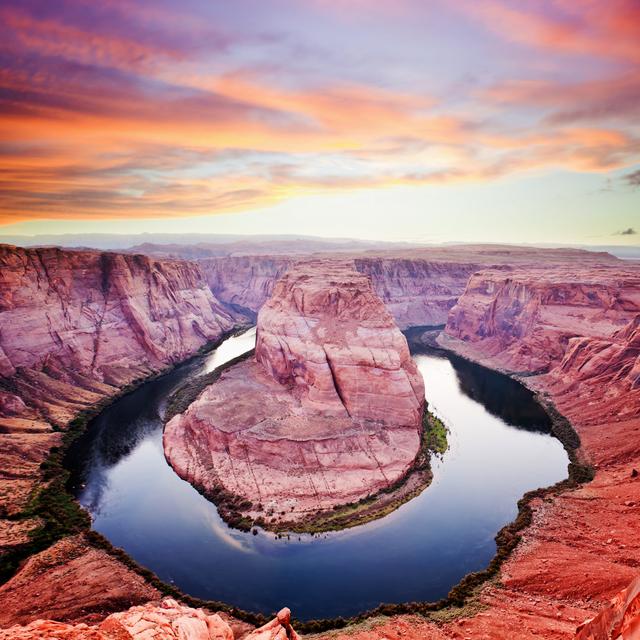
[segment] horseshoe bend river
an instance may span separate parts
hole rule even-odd
[[[220,600],[244,609],[268,613],[288,605],[298,619],[349,616],[386,602],[429,601],[440,599],[467,573],[485,568],[496,552],[494,536],[517,515],[517,501],[530,489],[547,486],[567,477],[568,457],[560,442],[550,434],[550,420],[529,391],[509,378],[453,356],[432,352],[412,353],[424,378],[429,409],[444,420],[449,430],[449,448],[442,458],[432,458],[433,482],[422,494],[378,521],[337,533],[276,539],[271,532],[254,535],[229,528],[218,515],[216,507],[175,474],[164,458],[162,443],[163,415],[169,395],[190,377],[201,375],[254,347],[255,328],[223,342],[215,351],[181,366],[114,402],[93,421],[69,454],[79,501],[93,516],[93,528],[167,582],[196,597]]]

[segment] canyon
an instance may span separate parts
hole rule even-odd
[[[579,460],[596,471],[593,481],[531,498],[532,519],[513,554],[502,565],[498,579],[476,587],[467,606],[437,620],[407,614],[377,617],[348,629],[349,638],[572,638],[579,624],[592,617],[637,576],[640,559],[637,524],[640,513],[640,266],[605,255],[578,251],[480,246],[412,250],[404,253],[371,251],[351,257],[356,270],[370,277],[373,288],[402,329],[422,325],[446,325],[437,338],[440,347],[517,377],[570,422],[580,437]],[[2,247],[0,251],[0,428],[2,455],[0,544],[3,554],[24,548],[42,521],[26,508],[43,479],[41,466],[52,448],[59,447],[67,424],[78,414],[119,393],[123,387],[183,360],[259,313],[280,277],[297,262],[345,260],[345,256],[235,256],[188,261],[98,252]],[[32,624],[35,617],[97,628],[112,614],[159,599],[161,594],[140,572],[125,565],[119,555],[80,532],[32,555],[0,589],[0,628]],[[285,380],[290,374],[265,332],[257,352]],[[609,638],[592,625],[580,638]],[[278,311],[265,309],[267,325],[278,326]],[[38,637],[37,629],[15,633],[5,637]],[[636,619],[633,606],[627,607],[626,620]],[[325,637],[339,637],[346,632],[335,630]]]
[[[1,502],[0,548],[5,550],[28,543],[29,534],[40,525],[37,518],[17,518],[26,509],[41,475],[40,466],[51,448],[59,446],[62,438],[61,430],[78,415],[121,393],[122,389],[188,357],[202,347],[218,340],[235,325],[224,306],[214,298],[196,264],[176,261],[159,261],[140,255],[134,256],[86,251],[64,251],[55,248],[25,249],[2,245],[0,249],[0,495]]]
[[[390,486],[409,471],[420,448],[424,394],[423,381],[409,353],[407,343],[385,306],[373,291],[369,278],[355,271],[352,263],[306,262],[291,269],[275,284],[272,295],[258,313],[255,356],[224,371],[183,413],[172,418],[164,430],[165,455],[179,475],[215,498],[222,491],[239,497],[234,509],[253,521],[263,524],[283,519],[287,523],[364,498]]]

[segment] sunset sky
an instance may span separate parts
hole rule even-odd
[[[560,242],[594,244],[640,244],[640,2],[636,0],[506,0],[103,0],[0,0],[0,234],[90,232],[292,233],[433,242],[456,241]]]

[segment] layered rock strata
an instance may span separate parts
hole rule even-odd
[[[13,418],[25,415],[30,410],[45,420],[62,423],[86,405],[122,386],[188,356],[208,341],[218,338],[233,325],[229,314],[211,293],[199,268],[195,263],[152,260],[144,256],[82,251],[65,251],[53,248],[29,250],[0,245],[0,377],[14,394],[3,394],[0,405],[3,417]]]
[[[154,260],[144,256],[88,251],[66,251],[54,248],[29,249],[0,245],[0,517],[0,553],[29,543],[31,533],[41,524],[39,520],[20,516],[41,477],[40,466],[52,448],[61,443],[61,430],[81,411],[94,408],[102,401],[120,392],[123,387],[184,359],[209,342],[218,339],[235,324],[224,306],[212,294],[198,265],[186,262]]]
[[[502,567],[499,583],[483,586],[476,601],[453,621],[438,625],[412,615],[377,619],[345,632],[332,632],[329,637],[359,640],[378,638],[506,638],[570,640],[583,620],[594,616],[639,573],[640,555],[637,538],[640,497],[640,449],[635,348],[635,313],[620,306],[610,309],[611,327],[605,331],[581,331],[552,329],[550,341],[538,339],[542,330],[532,321],[533,333],[505,339],[506,357],[503,361],[500,350],[470,328],[466,335],[450,326],[446,345],[489,366],[530,374],[545,368],[549,373],[522,378],[528,385],[541,391],[570,419],[580,434],[583,450],[597,469],[595,481],[552,499],[533,501],[534,518],[515,554]],[[108,612],[156,597],[143,582],[129,590],[139,576],[106,554],[74,539],[63,541],[29,561],[0,592],[1,627],[27,623],[36,617],[86,621],[89,627],[98,623]],[[15,496],[28,497],[41,460],[58,437],[28,402],[30,396],[5,389],[0,397],[1,414],[11,421],[11,438],[3,441],[3,470],[25,465],[32,471],[25,475],[8,476],[2,503],[6,512]],[[500,264],[564,264],[568,285],[586,280],[589,271],[614,262],[610,257],[577,252],[517,251],[502,247],[475,248],[471,252],[449,247],[439,260],[474,263],[478,271]],[[628,280],[638,276],[638,265],[619,263],[617,288],[625,298],[637,299],[637,289]],[[25,539],[32,523],[25,523],[12,516],[0,534]],[[228,291],[233,292],[233,262],[221,263]],[[458,306],[470,310],[480,299],[464,294]],[[410,258],[434,260],[436,253],[412,252]],[[537,313],[547,326],[557,326],[547,313]],[[15,276],[7,294],[20,289],[20,278]],[[540,279],[540,268],[529,273],[529,281]],[[52,637],[54,631],[46,628],[35,637]],[[561,344],[552,348],[553,358],[548,357],[547,344]],[[526,347],[524,354],[517,351],[518,342]],[[0,275],[4,279],[7,263],[3,263]],[[42,311],[34,304],[30,312],[37,314]],[[33,417],[24,417],[27,410],[34,410]],[[18,261],[12,269],[25,270]],[[596,315],[594,326],[602,326]],[[211,273],[201,265],[209,280]]]
[[[640,502],[640,393],[637,382],[638,352],[637,338],[640,266],[629,264],[616,269],[587,267],[558,269],[546,274],[538,267],[475,273],[453,311],[439,343],[491,368],[521,372],[521,380],[553,405],[572,422],[580,437],[582,454],[596,468],[595,480],[548,500],[533,499],[533,519],[515,553],[502,567],[499,585],[485,585],[477,599],[479,612],[439,626],[402,616],[390,619],[371,629],[354,630],[348,638],[362,640],[377,637],[396,637],[449,639],[464,637],[539,639],[572,639],[580,622],[595,615],[639,574],[640,548],[637,532]],[[590,637],[584,627],[579,638]]]
[[[409,353],[406,341],[373,289],[368,278],[354,271],[351,264],[320,262],[297,265],[276,284],[272,297],[259,312],[255,357],[227,370],[193,402],[186,412],[173,418],[166,426],[164,437],[165,454],[178,474],[213,496],[220,487],[250,502],[249,517],[281,518],[288,521],[367,496],[393,483],[409,469],[419,449],[424,395],[423,381]]]
[[[584,265],[619,264],[619,260],[608,254],[569,249],[540,249],[524,247],[493,245],[455,245],[447,247],[414,248],[406,251],[371,251],[356,253],[349,257],[357,270],[369,276],[376,292],[391,312],[400,328],[421,325],[444,325],[447,321],[448,313],[464,290],[472,273],[490,267],[508,265]],[[270,296],[276,281],[295,264],[316,259],[345,260],[344,254],[305,256],[270,255],[266,252],[262,255],[242,255],[203,259],[199,263],[215,296],[224,303],[255,315]]]
[[[609,604],[596,616],[584,622],[577,630],[576,640],[633,640],[640,637],[640,577],[634,580],[629,586],[614,597]]]

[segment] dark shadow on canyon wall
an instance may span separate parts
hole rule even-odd
[[[413,327],[404,332],[413,356],[422,353],[438,357],[448,357],[456,373],[460,389],[464,394],[483,405],[488,412],[501,419],[509,426],[534,432],[551,433],[552,423],[545,409],[536,401],[533,393],[517,381],[507,376],[465,359],[451,352],[445,356],[443,350],[435,346],[435,338],[442,326],[433,327]]]

